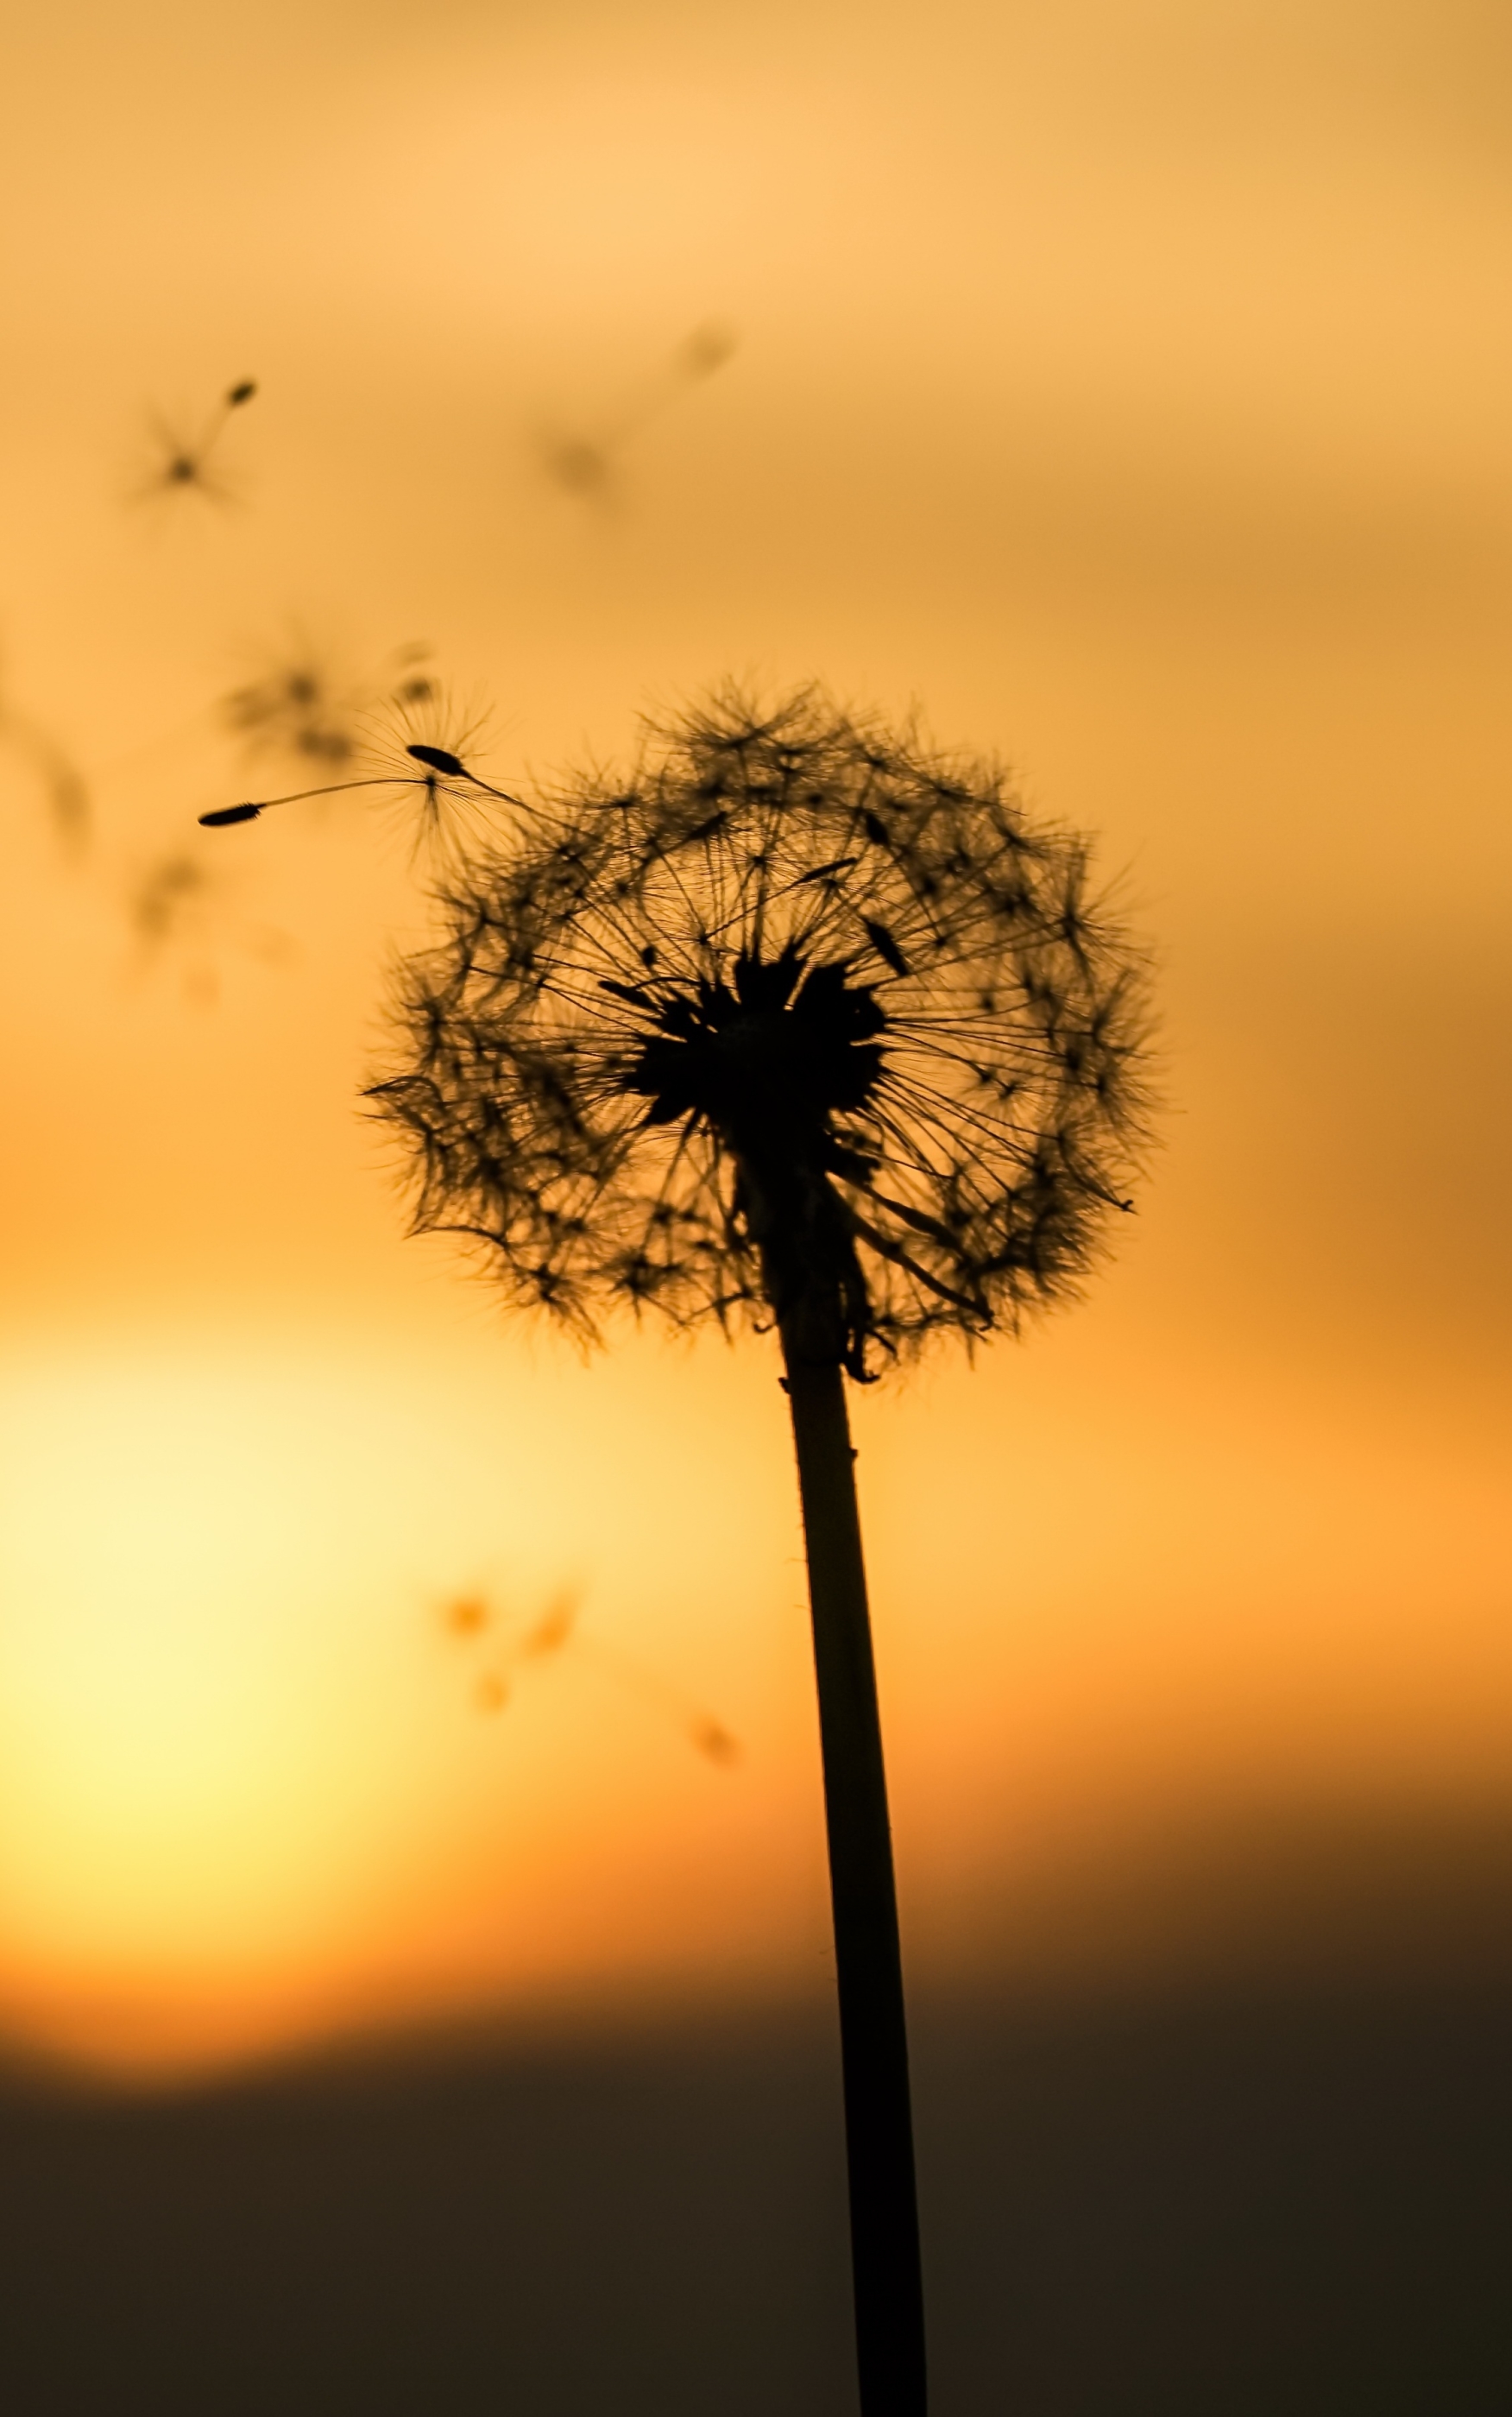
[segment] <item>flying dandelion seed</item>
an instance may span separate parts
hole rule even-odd
[[[50,730],[16,707],[8,694],[3,670],[0,670],[0,742],[24,768],[42,793],[56,839],[66,855],[76,858],[84,854],[91,837],[92,813],[90,793],[83,774]]]
[[[221,701],[226,726],[254,752],[275,752],[303,763],[340,770],[352,760],[357,746],[352,702],[312,658],[301,657],[231,692]]]
[[[256,382],[245,379],[230,387],[197,432],[188,432],[155,413],[150,417],[149,431],[153,458],[151,467],[133,491],[136,501],[168,498],[189,490],[199,494],[207,501],[223,505],[235,500],[235,490],[217,469],[214,459],[230,418],[256,396]]]
[[[726,1726],[690,1700],[685,1692],[633,1653],[596,1634],[584,1634],[580,1640],[581,1649],[643,1701],[673,1720],[697,1752],[718,1766],[731,1768],[741,1759],[741,1743]]]
[[[54,829],[67,851],[77,856],[86,851],[91,835],[91,799],[84,779],[70,760],[49,747],[38,765]]]
[[[399,649],[373,675],[345,677],[306,640],[298,637],[290,646],[272,655],[256,676],[227,692],[219,701],[219,719],[252,757],[272,755],[301,768],[314,768],[334,776],[356,766],[386,712],[402,715],[443,704],[431,674],[420,666],[430,648],[413,644]]]
[[[208,811],[197,817],[203,827],[220,829],[253,821],[274,807],[364,792],[370,803],[401,809],[410,822],[414,851],[429,848],[445,856],[479,813],[495,803],[520,807],[523,801],[487,782],[465,762],[462,753],[482,735],[481,720],[461,721],[448,697],[428,677],[414,676],[401,679],[379,723],[361,742],[357,760],[372,768],[341,780],[324,782],[273,798],[245,800]]]
[[[711,1719],[700,1717],[689,1723],[688,1736],[695,1748],[717,1765],[727,1767],[740,1760],[741,1751],[738,1740],[718,1723]]]
[[[547,478],[570,496],[607,506],[617,496],[625,450],[644,428],[674,404],[681,391],[716,374],[735,354],[738,339],[722,322],[709,321],[697,326],[651,377],[629,391],[597,429],[543,432],[537,439],[539,463]]]
[[[92,807],[88,786],[80,769],[44,729],[0,705],[0,739],[23,763],[41,792],[54,834],[66,855],[76,858],[86,852],[92,833]]]
[[[453,1599],[445,1608],[443,1617],[449,1633],[459,1636],[477,1634],[490,1624],[490,1611],[486,1601],[481,1595],[471,1594]]]
[[[372,688],[375,707],[401,711],[426,708],[444,713],[448,709],[446,694],[427,664],[431,649],[424,642],[414,642],[394,651]],[[481,727],[481,718],[475,717],[474,731]]]
[[[518,1649],[521,1658],[537,1659],[546,1657],[561,1650],[573,1635],[580,1605],[578,1597],[572,1593],[564,1593],[555,1598],[542,1618],[525,1635]]]
[[[678,347],[673,357],[674,371],[684,381],[698,382],[715,373],[733,358],[738,346],[738,340],[733,329],[724,323],[710,320],[696,327]]]
[[[586,436],[547,433],[539,439],[542,466],[549,478],[568,494],[603,501],[612,494],[616,481],[612,447],[606,441],[597,441]]]
[[[211,955],[207,911],[214,886],[204,866],[181,851],[163,857],[149,866],[133,885],[128,897],[128,920],[144,960],[155,960],[172,952],[179,958],[183,992],[193,1005],[206,1009],[216,1005],[219,989],[219,976]]]
[[[574,1589],[564,1589],[550,1602],[543,1615],[511,1641],[488,1645],[495,1662],[474,1683],[474,1701],[482,1711],[497,1712],[512,1699],[510,1673],[521,1665],[555,1657],[570,1646],[576,1654],[588,1656],[623,1686],[660,1712],[669,1713],[695,1749],[717,1766],[731,1767],[740,1759],[740,1743],[723,1725],[689,1702],[683,1693],[639,1660],[580,1627],[581,1595]],[[450,1599],[442,1608],[441,1620],[449,1636],[473,1644],[493,1631],[496,1622],[486,1595],[470,1592]]]
[[[613,1308],[778,1332],[797,1466],[815,1648],[839,2003],[858,2365],[863,2417],[925,2417],[927,2384],[904,2000],[889,1821],[845,1379],[870,1381],[943,1337],[974,1345],[1078,1293],[1127,1195],[1146,1141],[1147,968],[1143,953],[1093,893],[1086,842],[1031,822],[1001,772],[843,714],[809,690],[767,711],[733,688],[651,738],[627,780],[576,782],[508,836],[458,863],[441,895],[442,941],[403,969],[394,1011],[404,1060],[370,1096],[408,1148],[416,1230],[453,1233],[482,1255],[508,1299],[592,1339]]]
[[[274,967],[290,963],[295,951],[286,935],[270,927],[245,925],[226,913],[222,885],[204,862],[184,849],[168,853],[152,861],[129,887],[126,903],[127,920],[145,964],[171,955],[180,961],[184,992],[196,1005],[212,1006],[219,996],[219,979],[215,958],[227,939],[258,961]]]
[[[148,869],[131,891],[129,913],[133,930],[149,948],[157,948],[181,935],[186,922],[203,905],[211,882],[204,865],[181,852],[160,859]]]

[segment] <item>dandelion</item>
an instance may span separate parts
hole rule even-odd
[[[214,459],[229,419],[256,396],[256,381],[242,380],[229,388],[197,432],[189,432],[154,413],[149,423],[154,461],[135,491],[138,501],[166,497],[187,490],[197,492],[208,501],[226,504],[234,499],[234,490],[215,466]]]
[[[509,1299],[591,1340],[616,1306],[672,1321],[777,1331],[797,1459],[817,1667],[845,2088],[857,2339],[865,2417],[918,2417],[925,2406],[924,2343],[901,1972],[888,1816],[844,1379],[869,1381],[945,1336],[973,1346],[1078,1291],[1127,1193],[1144,1139],[1145,960],[1094,896],[1085,842],[1032,823],[1000,773],[845,716],[810,690],[764,713],[733,690],[651,737],[629,779],[571,785],[512,836],[461,859],[442,895],[444,938],[402,971],[395,1008],[403,1060],[370,1095],[407,1149],[416,1230],[458,1233],[479,1253]]]

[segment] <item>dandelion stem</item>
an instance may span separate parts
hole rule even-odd
[[[782,1340],[801,1497],[815,1651],[840,2019],[856,2336],[863,2417],[925,2417],[927,2403],[923,2304],[900,1946],[883,1751],[854,1464],[841,1367],[804,1357],[794,1321],[783,1324]]]

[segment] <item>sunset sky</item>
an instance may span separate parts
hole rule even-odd
[[[1010,763],[1035,809],[1088,830],[1161,965],[1163,1144],[1114,1261],[1073,1313],[855,1405],[907,1945],[918,1976],[1098,1969],[1200,1951],[1203,1868],[1256,1869],[1263,1838],[1481,1834],[1512,1818],[1512,1543],[1507,1508],[1512,646],[1512,29],[1484,0],[958,0],[692,6],[280,0],[240,14],[164,0],[66,0],[10,27],[0,106],[5,374],[0,383],[0,2035],[113,2074],[166,2073],[395,2020],[781,1995],[828,1969],[817,1748],[794,1485],[773,1348],[622,1333],[594,1361],[507,1319],[444,1242],[407,1240],[391,1165],[356,1097],[381,1051],[384,964],[425,925],[425,861],[403,821],[347,799],[206,834],[205,807],[301,783],[289,761],[247,753],[222,701],[309,658],[350,702],[393,691],[424,646],[479,767],[510,788],[632,748],[638,722],[731,672],[773,689],[805,678]],[[246,378],[208,463],[219,494],[153,478]],[[577,1623],[551,1651],[520,1649],[565,1598]],[[1256,1882],[1257,1953],[1290,1952]],[[718,1761],[692,1735],[711,1718],[741,1746]]]

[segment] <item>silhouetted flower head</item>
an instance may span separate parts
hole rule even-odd
[[[1142,1134],[1139,1064],[1147,1020],[1143,958],[1091,902],[1084,843],[1032,825],[996,769],[939,759],[915,740],[851,721],[810,691],[764,715],[734,692],[650,738],[632,779],[569,788],[520,831],[461,861],[444,894],[445,940],[403,971],[398,1007],[409,1060],[371,1095],[414,1148],[417,1226],[476,1238],[510,1295],[589,1334],[615,1300],[693,1320],[780,1322],[790,1348],[862,1375],[943,1329],[984,1336],[1075,1286],[1126,1190]]]

